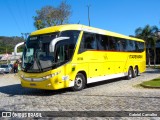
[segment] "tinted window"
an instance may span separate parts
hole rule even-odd
[[[117,50],[117,48],[116,39],[113,37],[109,37],[109,44],[108,48],[109,46],[108,50],[113,50],[113,51]]]
[[[127,47],[128,42],[127,41],[129,40],[121,39],[121,51],[127,51],[128,48]]]
[[[137,42],[137,52],[143,52],[144,50],[144,43],[142,42]]]
[[[96,35],[97,43],[98,41],[98,46],[99,50],[108,50],[109,45],[108,36],[102,35]]]
[[[8,65],[1,65],[1,68],[8,68]]]
[[[105,50],[114,51],[118,51],[135,52],[143,52],[144,50],[144,42],[140,42],[126,39],[110,36],[103,35],[90,33],[86,33],[84,32],[80,47],[80,49],[81,53],[83,49],[84,52],[84,50],[91,49]]]
[[[95,34],[91,33],[88,33],[84,32],[83,35],[82,40],[80,46],[79,52],[82,52],[89,49],[96,49],[97,51],[97,43]]]
[[[80,31],[72,30],[68,30],[70,31],[65,31],[61,32],[60,36],[63,37],[70,37],[70,41],[68,41],[74,44],[76,44],[77,40],[79,36]]]
[[[116,40],[116,51],[122,51],[122,43],[120,42],[122,42],[120,38],[115,38]]]
[[[62,41],[61,44],[58,49],[58,51],[59,53],[57,54],[62,54],[60,55],[64,56],[59,59],[61,61],[66,60],[70,60],[72,57],[73,56],[75,47],[79,36],[80,31],[74,30],[70,30],[66,31],[62,31],[60,35],[62,37],[69,37],[69,41],[68,39],[67,44],[65,40],[64,43]],[[62,51],[64,52],[61,52]]]
[[[127,43],[128,47],[128,50],[129,52],[136,51],[135,42],[136,41],[128,40],[128,45]]]

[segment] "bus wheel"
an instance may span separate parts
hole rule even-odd
[[[133,71],[133,78],[137,76],[138,76],[138,67],[136,66]]]
[[[137,70],[136,76],[138,76],[140,74],[139,71],[138,66],[136,66],[136,70]]]
[[[131,67],[129,67],[128,73],[126,77],[127,80],[130,80],[133,76],[132,71],[133,71]]]
[[[84,75],[82,73],[78,73],[76,76],[74,84],[75,85],[71,88],[75,91],[78,91],[83,89],[84,87],[85,89],[86,81]]]

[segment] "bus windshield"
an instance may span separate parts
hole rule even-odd
[[[65,31],[53,33],[51,34],[34,36],[30,36],[26,42],[23,54],[22,61],[22,70],[24,70],[26,72],[42,72],[50,70],[59,66],[65,63],[71,59],[73,55],[75,47],[80,31],[75,31],[71,30],[73,31]],[[53,39],[57,38],[58,37],[69,37],[69,39],[67,40],[57,42],[56,44],[54,53],[52,52],[50,52],[49,47],[50,44]]]

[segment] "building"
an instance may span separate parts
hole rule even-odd
[[[160,64],[160,31],[158,31],[157,35],[159,39],[156,41],[156,64]],[[154,51],[151,47],[149,48],[150,54],[150,58],[151,64],[154,64]],[[146,58],[147,60],[146,59],[147,63],[148,65],[148,57]],[[147,52],[146,53],[147,55]]]
[[[1,54],[0,57],[0,62],[3,63],[9,63],[13,64],[16,60],[18,60],[22,57],[22,53],[19,53],[19,54],[15,56],[13,52],[12,54]]]

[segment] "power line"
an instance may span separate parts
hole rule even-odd
[[[16,0],[17,6],[18,11],[22,21],[23,21],[23,23],[26,30],[28,28],[26,27],[26,25],[27,27],[26,22],[22,13],[22,11],[19,5],[19,2]]]
[[[88,11],[88,17],[89,27],[90,25],[90,13],[89,8],[90,10],[90,5],[87,5]]]
[[[6,5],[8,9],[10,14],[14,21],[16,25],[18,30],[19,30],[20,33],[21,31],[21,30],[14,16],[14,14],[13,14],[11,9],[7,0],[6,1]]]
[[[29,19],[28,12],[28,8],[26,2],[26,0],[24,0],[25,11],[27,20],[27,24],[28,30],[29,32]]]

